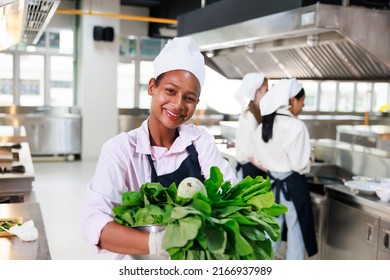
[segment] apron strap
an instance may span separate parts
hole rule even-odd
[[[157,180],[157,175],[154,165],[153,161],[150,154],[147,154],[151,169],[151,181],[154,182]]]
[[[276,203],[280,203],[280,192],[282,192],[284,196],[287,201],[291,201],[291,196],[288,190],[287,183],[283,180],[275,179],[273,185],[272,183],[272,188],[274,188],[275,192],[275,201]]]

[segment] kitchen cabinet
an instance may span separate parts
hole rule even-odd
[[[382,219],[380,220],[379,231],[379,237],[378,250],[377,259],[386,260],[390,260],[390,221],[389,221]]]
[[[81,150],[81,142],[80,138],[81,132],[81,122],[79,116],[29,116],[31,117],[21,118],[21,121],[25,127],[27,132],[27,139],[30,145],[32,155],[57,155],[80,154]]]
[[[310,258],[311,259],[319,260],[324,258],[323,257],[324,252],[323,245],[325,227],[326,203],[326,197],[323,195],[318,194],[313,192],[311,192],[311,198],[313,214],[314,221],[315,227],[316,237],[318,249],[318,253]]]
[[[363,260],[390,259],[390,203],[381,201],[375,195],[369,194],[357,194],[353,192],[347,187],[343,185],[331,185],[326,187],[327,202],[326,229],[324,243],[324,253],[323,258],[333,260]]]
[[[325,244],[324,253],[324,259],[343,260],[377,259],[379,223],[379,217],[366,212],[333,199],[329,199],[328,204],[328,220]]]

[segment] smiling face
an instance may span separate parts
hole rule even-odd
[[[171,129],[175,129],[190,119],[193,115],[196,109],[199,99],[201,88],[198,79],[190,72],[183,70],[175,70],[164,73],[158,80],[154,79],[149,80],[148,94],[152,96],[151,111],[149,122],[149,130],[157,126],[160,130],[164,128]]]

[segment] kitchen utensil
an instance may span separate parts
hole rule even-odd
[[[165,228],[164,226],[160,225],[144,225],[142,226],[135,226],[131,228],[133,228],[141,231],[152,232],[159,232],[164,230]],[[133,259],[138,260],[166,260],[167,258],[163,256],[152,256],[148,254],[144,254],[142,255],[130,255]]]
[[[349,180],[351,181],[347,181],[343,184],[348,187],[355,191],[358,191],[358,193],[363,194],[370,195],[374,195],[375,193],[375,189],[380,186],[380,184],[376,182],[365,181],[361,181]]]

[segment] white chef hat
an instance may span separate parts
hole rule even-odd
[[[283,107],[289,107],[289,99],[296,96],[300,91],[302,87],[301,83],[294,78],[290,79],[283,79],[271,87],[268,92],[260,101],[260,110],[262,116],[268,115]]]
[[[205,68],[204,57],[200,52],[197,45],[191,37],[175,37],[166,44],[163,49],[155,59],[154,62],[154,78],[157,78],[161,74],[173,70],[186,70],[190,72],[196,76],[202,88],[204,83],[205,77]]]
[[[264,74],[260,72],[255,72],[257,73],[248,73],[243,77],[242,82],[240,86],[235,95],[235,97],[239,103],[243,106],[247,106],[248,105],[250,101],[254,100],[255,96],[255,93],[258,88],[260,88],[264,81]]]
[[[301,83],[296,79],[294,78],[293,78],[289,79],[289,80],[291,84],[290,93],[290,98],[293,97],[294,97],[301,91],[303,87]]]

